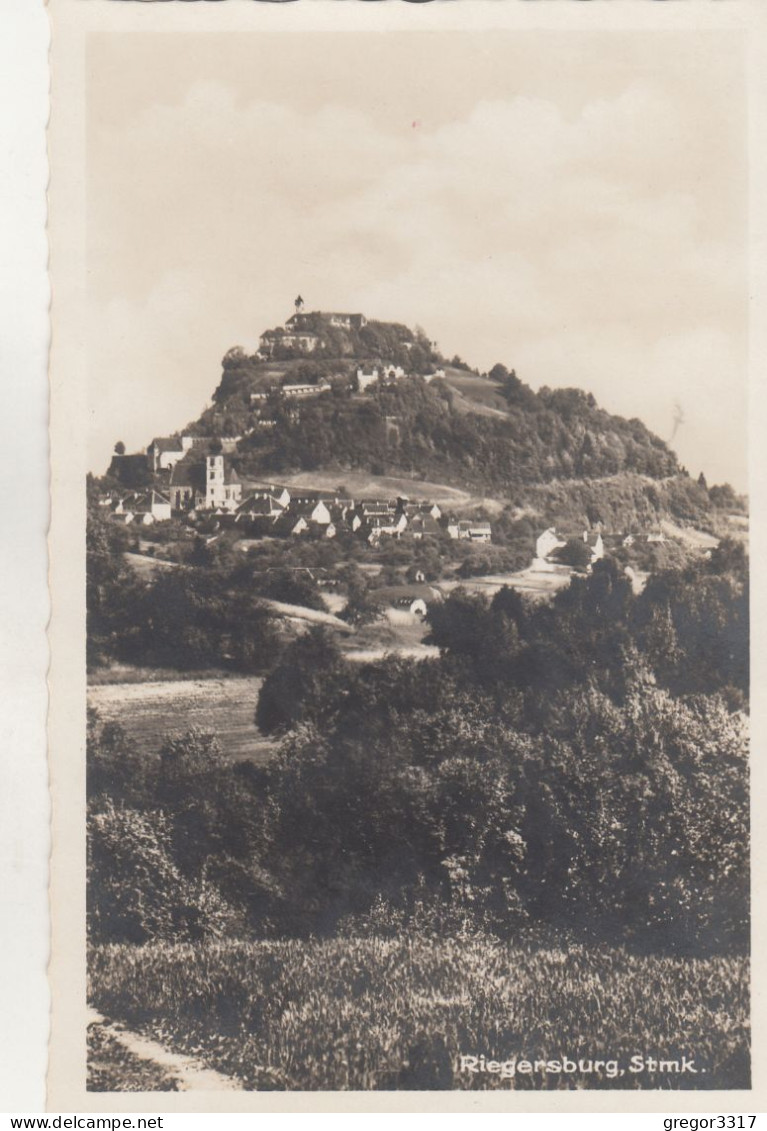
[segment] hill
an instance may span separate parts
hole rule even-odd
[[[242,479],[344,484],[355,495],[361,484],[405,484],[403,493],[418,494],[417,483],[434,484],[464,503],[484,500],[489,510],[496,503],[551,521],[586,515],[624,528],[668,518],[683,525],[716,526],[726,513],[744,509],[730,488],[712,488],[691,479],[669,447],[636,418],[628,420],[601,409],[591,394],[575,388],[533,390],[502,364],[482,375],[457,357],[448,362],[422,330],[367,319],[362,315],[307,313],[300,308],[281,328],[263,331],[260,350],[251,355],[236,346],[227,352],[210,408],[183,430],[193,436],[229,439],[224,449]]]
[[[680,472],[674,453],[637,419],[628,421],[601,410],[591,395],[575,389],[533,391],[501,365],[484,377],[460,365],[450,365],[413,333],[407,350],[401,340],[407,329],[394,324],[368,323],[356,333],[336,331],[337,357],[327,356],[328,347],[313,346],[310,358],[301,346],[270,345],[271,353],[248,356],[236,347],[226,355],[212,407],[191,428],[204,434],[239,436],[240,473],[257,475],[339,469],[430,479],[474,493],[509,493],[521,485],[584,477],[596,478],[629,472],[661,479]],[[360,376],[371,383],[360,392]],[[305,340],[314,343],[314,328]]]

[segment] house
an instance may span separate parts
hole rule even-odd
[[[265,331],[260,338],[260,352],[267,358],[272,358],[276,349],[284,347],[296,350],[308,354],[312,353],[324,345],[324,340],[316,333],[309,331],[294,332],[280,328]]]
[[[310,532],[315,538],[326,539],[336,538],[337,530],[335,523],[331,521],[330,523],[322,525],[316,524],[310,526]]]
[[[331,523],[337,532],[348,527],[350,517],[353,512],[353,505],[351,501],[345,502],[336,501],[326,505],[330,514]]]
[[[300,516],[305,520],[307,524],[326,526],[331,523],[331,514],[326,503],[321,500],[313,500],[303,503],[297,503],[289,508],[290,514]]]
[[[297,302],[295,312],[286,322],[286,326],[292,331],[304,331],[322,324],[335,328],[349,331],[362,329],[368,322],[364,314],[354,313],[323,312],[319,311],[308,313],[304,311],[303,302],[299,308]]]
[[[283,486],[270,483],[269,484],[249,481],[248,486],[252,493],[261,497],[270,496],[284,509],[291,503],[291,495],[287,488]]]
[[[322,317],[332,326],[348,330],[360,330],[366,325],[367,320],[363,314],[334,313],[322,314]]]
[[[591,552],[591,564],[603,559],[605,555],[605,548],[603,538],[601,532],[584,532],[583,536],[584,542],[588,545]]]
[[[323,382],[319,384],[284,384],[281,388],[281,392],[287,397],[293,397],[300,398],[317,395],[331,391],[331,385],[327,382]]]
[[[226,461],[222,453],[206,456],[206,481],[205,504],[206,508],[212,510],[220,509],[226,512],[234,512],[241,501],[242,485],[236,472]]]
[[[426,536],[437,536],[442,533],[440,526],[430,514],[426,514],[416,513],[413,517],[409,519],[408,531],[414,539],[419,540]]]
[[[558,536],[554,527],[550,527],[540,534],[536,541],[535,559],[533,563],[533,568],[538,569],[550,569],[554,567],[550,560],[550,556],[557,550],[564,547],[567,542]]]
[[[116,453],[112,457],[108,471],[108,475],[119,482],[123,488],[139,489],[145,486],[147,481],[147,455],[143,452],[138,453],[126,454],[121,455]]]
[[[305,518],[301,515],[286,511],[273,524],[273,532],[275,536],[284,537],[290,537],[299,536],[305,533],[309,530],[309,525]]]
[[[362,530],[367,533],[367,540],[372,544],[376,542],[383,536],[399,538],[407,526],[407,517],[402,513],[389,513],[367,516],[363,519]]]
[[[445,379],[445,370],[441,368],[437,368],[434,372],[428,374],[424,374],[423,377],[424,381],[428,383],[435,379]]]
[[[442,599],[442,595],[438,589],[423,583],[407,585],[391,586],[371,591],[371,596],[379,603],[389,606],[392,610],[403,611],[415,616],[424,617],[430,604]]]
[[[275,521],[286,509],[273,495],[256,493],[248,496],[240,502],[236,510],[236,521],[240,522],[257,518],[270,518]]]
[[[110,507],[110,519],[121,525],[127,525],[133,522],[134,518],[134,513],[131,504],[135,496],[134,493],[129,493],[123,496],[117,496],[113,497]]]
[[[492,532],[490,522],[468,522],[459,522],[459,538],[475,542],[490,543],[492,540]]]
[[[579,533],[563,533],[559,536],[552,526],[542,533],[536,541],[536,555],[532,568],[539,570],[555,570],[559,557],[560,551],[570,542],[582,540],[590,550],[590,565],[605,557],[605,544],[601,531],[593,531],[585,530]]]
[[[195,438],[188,436],[180,437],[154,438],[147,450],[147,462],[150,470],[155,473],[160,471],[169,470],[176,464],[182,460],[195,444]]]
[[[182,511],[187,512],[204,505],[205,499],[205,467],[200,459],[187,458],[172,466],[164,490],[169,500],[172,511]]]
[[[132,500],[130,508],[133,512],[135,520],[145,525],[149,525],[159,521],[169,521],[171,517],[171,506],[170,499],[154,490],[150,490],[145,493],[135,495]]]
[[[492,539],[491,525],[487,522],[481,522],[462,520],[449,523],[447,529],[449,535],[452,539],[465,540],[475,542],[490,543]]]
[[[394,517],[396,513],[396,504],[382,500],[361,501],[357,509],[363,520],[367,519],[389,517]]]
[[[123,495],[114,497],[110,507],[111,512],[113,516],[123,516],[129,512],[133,515],[132,504],[136,496],[136,492],[130,492]]]
[[[369,387],[377,382],[379,377],[379,371],[375,366],[369,373],[363,369],[358,367],[357,372],[357,378],[359,391],[363,392]]]
[[[348,331],[357,331],[366,325],[367,319],[361,314],[326,312],[305,312],[302,299],[300,305],[297,298],[295,305],[295,313],[286,320],[285,327],[265,331],[260,337],[260,352],[266,358],[272,358],[276,349],[284,347],[305,354],[310,354],[326,347],[328,340],[322,333],[323,328],[342,329]]]
[[[410,521],[415,515],[429,516],[436,520],[440,519],[442,514],[441,508],[436,503],[426,502],[421,502],[413,503],[403,500],[402,508]]]

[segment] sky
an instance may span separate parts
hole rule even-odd
[[[94,472],[104,471],[116,440],[135,450],[197,418],[219,382],[221,358],[233,344],[254,350],[263,329],[284,324],[300,291],[308,309],[342,310],[421,325],[449,358],[456,354],[484,370],[501,361],[534,388],[576,386],[588,390],[609,411],[640,418],[673,446],[690,472],[746,490],[747,284],[747,161],[743,42],[735,32],[433,32],[92,34],[87,48],[87,153],[89,461]]]

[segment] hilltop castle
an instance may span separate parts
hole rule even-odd
[[[265,331],[260,338],[260,351],[266,357],[272,358],[276,349],[283,347],[309,354],[326,347],[328,340],[325,332],[331,328],[349,331],[358,331],[368,323],[366,317],[361,313],[313,312],[305,312],[303,298],[299,295],[294,302],[295,312],[285,323],[285,327]]]

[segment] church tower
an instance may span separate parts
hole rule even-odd
[[[217,454],[207,456],[206,497],[206,504],[207,508],[213,508],[223,502],[225,481],[224,472],[224,460],[223,455]]]
[[[299,295],[296,299],[294,304],[295,308],[295,313],[299,314],[303,311],[304,307],[304,302],[303,298]]]

